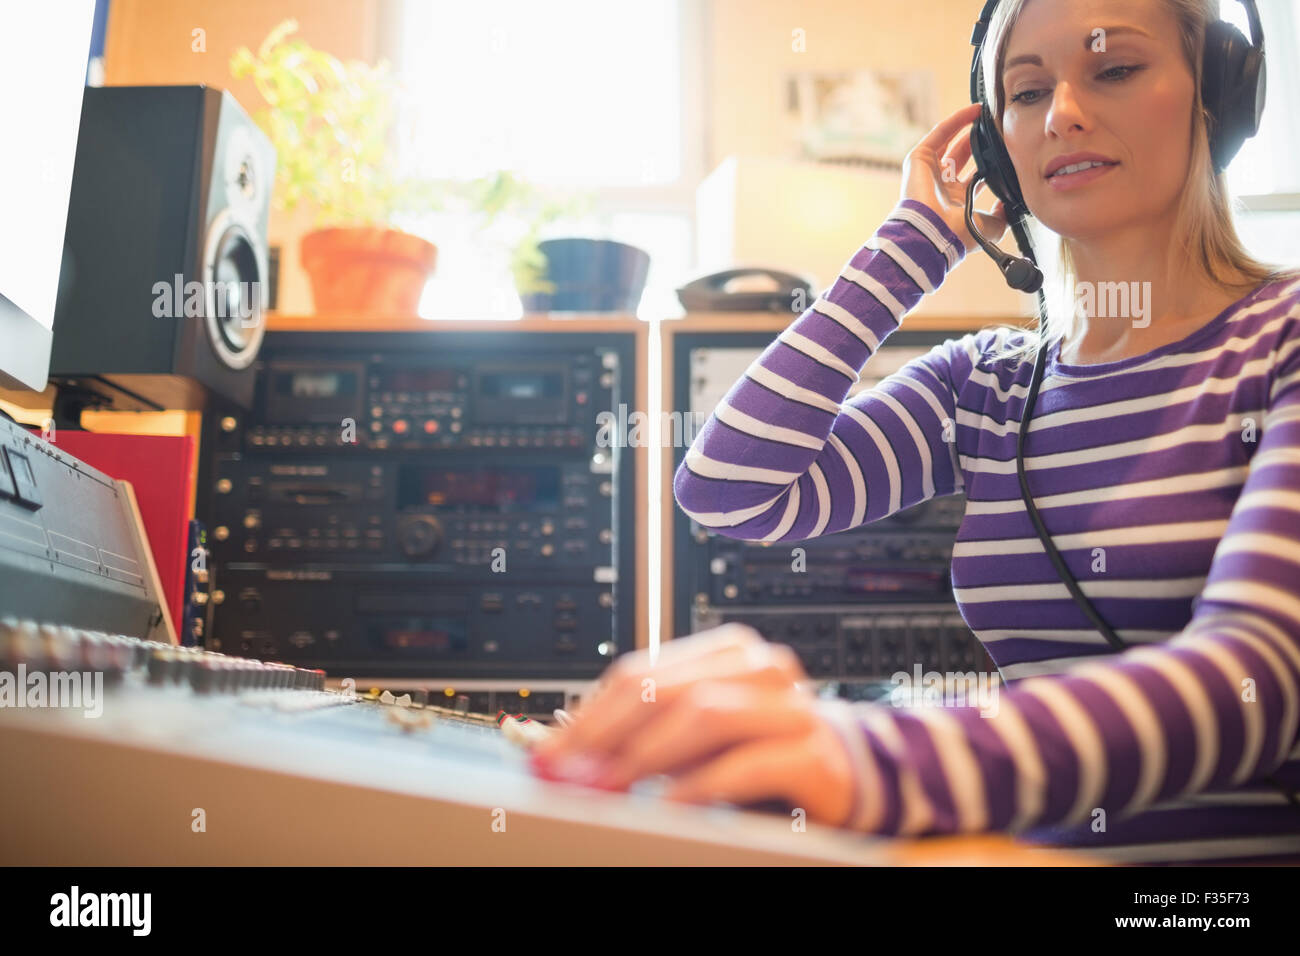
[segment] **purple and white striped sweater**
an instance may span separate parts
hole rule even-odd
[[[991,363],[988,357],[1023,333],[1003,326],[948,340],[873,387],[845,400],[863,365],[904,317],[965,258],[963,243],[925,205],[906,199],[847,265],[831,288],[769,346],[713,412],[674,477],[677,502],[698,523],[734,538],[793,542],[874,521],[934,496],[964,492],[968,502],[953,555],[952,574],[958,608],[1009,682],[992,717],[967,707],[909,709],[826,704],[848,739],[860,783],[854,829],[902,835],[1008,829],[1033,840],[1109,850],[1116,859],[1214,859],[1300,855],[1300,810],[1258,777],[1300,784],[1300,280],[1267,283],[1185,339],[1138,357],[1092,366],[1061,365],[1054,345],[1026,441],[1026,472],[1042,517],[1083,591],[1131,649],[1117,656],[1074,604],[1049,562],[1020,498],[1014,444],[1033,365],[1028,358]],[[1133,845],[1162,842],[1158,852]]]

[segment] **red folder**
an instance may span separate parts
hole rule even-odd
[[[196,474],[195,442],[191,436],[152,436],[111,434],[59,429],[52,438],[55,446],[115,479],[128,481],[133,485],[172,619],[178,628],[182,626],[182,606],[186,573],[189,523],[193,517]]]

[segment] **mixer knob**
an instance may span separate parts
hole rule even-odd
[[[44,644],[44,649],[48,667],[57,670],[72,670],[80,661],[80,639],[77,630],[67,626],[41,625],[40,631]]]
[[[39,665],[42,660],[41,640],[38,626],[34,621],[9,618],[0,630],[0,657],[6,661],[15,663],[24,662]]]
[[[112,670],[112,662],[106,640],[107,636],[101,632],[82,631],[81,647],[81,666],[91,672]]]
[[[406,515],[400,519],[397,529],[397,535],[400,549],[407,558],[414,558],[428,556],[435,552],[442,540],[442,527],[433,515]]]
[[[150,644],[144,641],[132,638],[123,638],[130,656],[128,668],[144,668],[148,660],[150,652]]]
[[[193,690],[199,693],[209,693],[219,689],[219,680],[220,664],[216,661],[209,658],[203,658],[196,661],[189,675],[190,684]]]
[[[147,671],[149,683],[159,685],[170,683],[178,671],[179,665],[178,659],[170,650],[159,648],[153,650],[149,657]]]

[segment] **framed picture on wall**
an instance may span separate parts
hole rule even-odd
[[[854,164],[899,166],[907,153],[935,123],[933,73],[927,70],[897,71],[857,70],[849,71],[808,71],[788,74],[785,84],[785,113],[793,154],[806,159]]]

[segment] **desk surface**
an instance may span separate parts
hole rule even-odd
[[[552,784],[523,775],[429,758],[411,759],[411,750],[359,741],[313,740],[278,734],[249,734],[248,726],[208,735],[184,717],[132,728],[106,710],[102,719],[84,719],[79,712],[0,712],[0,764],[22,770],[0,775],[0,863],[79,865],[756,865],[1087,865],[1097,862],[1071,852],[1034,848],[998,835],[904,841],[862,837],[814,825],[798,832],[784,817],[667,803],[641,794],[611,794]]]

